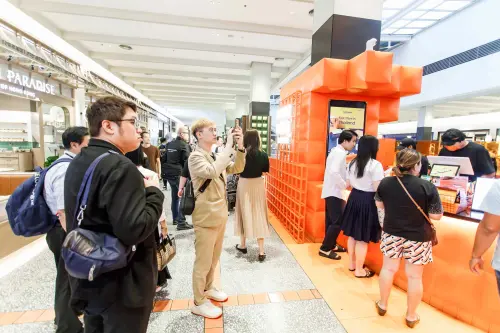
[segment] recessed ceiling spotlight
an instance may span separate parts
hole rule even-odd
[[[309,11],[309,15],[312,16],[314,16],[314,9],[313,9]]]
[[[121,44],[118,46],[122,49],[127,50],[129,51],[132,50],[132,47],[128,45],[122,44]]]
[[[291,10],[290,15],[294,15],[296,13],[292,11]]]

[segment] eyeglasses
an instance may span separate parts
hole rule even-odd
[[[140,127],[138,122],[137,119],[133,118],[132,119],[128,119],[114,120],[114,122],[130,122],[137,130]]]

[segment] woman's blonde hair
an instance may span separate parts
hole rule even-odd
[[[393,171],[397,177],[401,177],[404,175],[409,173],[414,167],[420,163],[422,157],[420,153],[415,150],[411,149],[404,149],[397,153],[396,160],[396,165],[393,169]]]
[[[196,133],[203,130],[203,129],[211,126],[216,124],[212,121],[207,119],[201,118],[203,119],[199,119],[194,122],[191,127],[192,134],[197,141],[198,139]]]

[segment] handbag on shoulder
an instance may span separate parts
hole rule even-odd
[[[408,191],[402,182],[399,177],[395,176],[400,184],[408,196],[416,207],[425,218],[430,225],[432,230],[432,239],[431,241],[433,246],[439,245],[438,244],[437,232],[433,223],[430,219],[428,215],[427,215],[413,198]]]

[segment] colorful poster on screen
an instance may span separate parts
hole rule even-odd
[[[346,129],[355,130],[358,134],[358,138],[364,135],[365,119],[365,108],[359,108],[339,107],[331,106],[330,109],[330,124],[329,133],[328,152],[333,148],[337,146],[339,137],[341,132]]]

